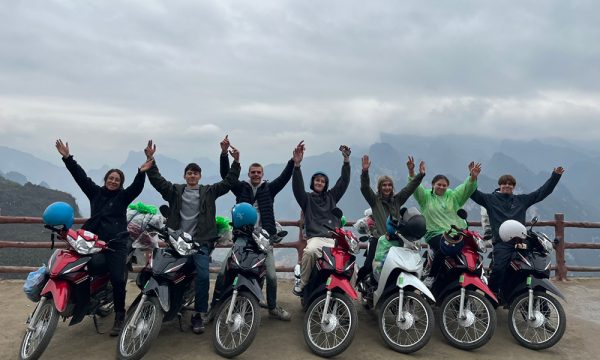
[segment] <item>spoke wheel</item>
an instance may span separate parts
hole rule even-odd
[[[535,292],[533,303],[533,318],[528,320],[528,305],[529,301],[528,292],[517,297],[511,304],[508,316],[509,318],[509,327],[512,335],[521,345],[534,350],[546,349],[556,344],[563,337],[566,327],[566,317],[562,306],[559,301],[548,293],[540,292]]]
[[[159,333],[164,315],[158,299],[153,296],[147,298],[142,305],[137,319],[133,319],[133,314],[136,308],[130,308],[132,309],[126,321],[117,343],[117,353],[119,359],[132,360],[140,359],[147,353],[150,348],[152,343]]]
[[[59,315],[52,299],[47,299],[41,306],[38,318],[36,322],[28,325],[34,329],[32,330],[27,330],[23,339],[20,352],[20,359],[27,360],[38,359],[42,354],[48,345],[56,329],[59,317]]]
[[[496,312],[489,300],[483,295],[475,291],[470,290],[466,290],[464,304],[464,313],[462,319],[459,315],[460,299],[460,291],[456,291],[445,298],[441,308],[441,321],[440,325],[442,333],[450,344],[460,349],[467,350],[472,350],[480,347],[486,344],[492,337],[496,327]]]
[[[220,307],[217,317],[214,322],[213,344],[217,353],[222,356],[229,358],[236,356],[244,352],[252,343],[257,333],[260,322],[260,311],[259,304],[256,298],[248,292],[242,291],[237,294],[230,322],[227,322],[227,316],[231,302],[232,297],[227,298]]]
[[[332,292],[325,322],[321,322],[325,305],[326,295],[321,295],[313,301],[307,310],[304,320],[304,335],[306,343],[313,352],[322,357],[329,357],[337,355],[341,353],[351,344],[356,330],[357,316],[356,310],[352,302],[348,296],[344,294]]]
[[[407,290],[404,294],[402,313],[402,319],[398,321],[399,307],[399,296],[397,292],[394,293],[385,300],[381,306],[379,313],[379,327],[380,335],[389,347],[396,351],[403,353],[411,353],[417,351],[427,344],[433,334],[434,320],[433,311],[430,305],[420,296]]]

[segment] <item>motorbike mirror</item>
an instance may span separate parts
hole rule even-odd
[[[467,211],[461,208],[457,211],[457,215],[464,220],[468,219],[467,218]]]
[[[170,209],[168,205],[161,205],[159,208],[159,210],[161,214],[164,218],[168,218],[170,211]]]

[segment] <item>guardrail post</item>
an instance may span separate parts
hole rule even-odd
[[[555,217],[555,236],[559,243],[555,246],[556,261],[555,280],[560,281],[567,281],[567,270],[565,258],[565,252],[564,229],[564,213],[556,213],[554,219]]]

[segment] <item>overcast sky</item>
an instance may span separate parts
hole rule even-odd
[[[218,142],[226,133],[242,153],[242,161],[282,162],[289,158],[293,146],[303,138],[307,144],[307,156],[334,150],[342,143],[366,146],[379,140],[380,132],[432,135],[458,133],[510,138],[559,137],[569,140],[600,140],[600,3],[596,1],[323,1],[222,1],[38,1],[0,0],[0,144],[60,163],[53,143],[58,136],[70,142],[72,152],[88,167],[119,166],[130,150],[140,151],[150,137],[157,143],[159,152],[185,162],[200,156],[218,158]]]

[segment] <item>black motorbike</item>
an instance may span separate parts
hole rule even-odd
[[[505,281],[501,289],[501,298],[509,308],[508,321],[511,333],[521,345],[534,350],[546,349],[556,344],[562,337],[566,328],[566,316],[562,306],[555,296],[565,299],[560,290],[549,281],[551,260],[549,256],[553,248],[553,244],[545,234],[532,230],[537,221],[537,217],[532,220],[532,224],[525,239],[514,239],[515,253],[511,262],[506,271]]]

